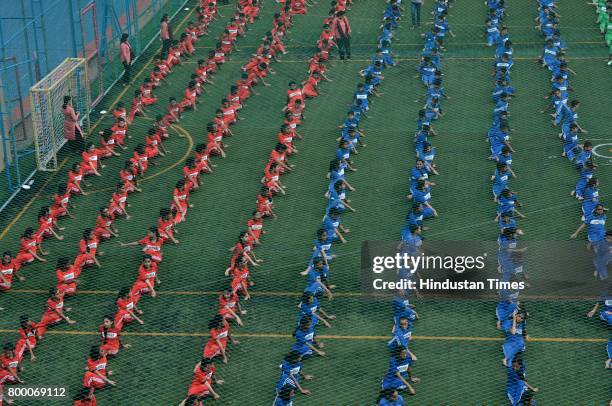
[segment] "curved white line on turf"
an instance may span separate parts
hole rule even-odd
[[[599,144],[593,147],[592,153],[597,156],[601,158],[608,159],[612,159],[612,156],[609,156],[603,155],[597,152],[597,149],[604,146],[612,146],[612,143],[602,143],[604,144]]]

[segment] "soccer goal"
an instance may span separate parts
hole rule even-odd
[[[78,113],[84,136],[89,132],[90,124],[89,120],[90,98],[90,91],[87,77],[86,60],[81,58],[67,58],[60,64],[30,89],[30,97],[36,156],[39,170],[53,171],[58,169],[57,153],[66,141],[64,137],[64,116],[62,108],[64,96],[71,96],[74,110]]]

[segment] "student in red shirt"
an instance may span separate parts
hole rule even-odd
[[[120,339],[120,329],[113,323],[113,316],[104,316],[102,325],[100,327],[101,339],[100,352],[107,357],[112,357],[118,354],[120,348],[127,349],[131,347],[131,345],[122,343]]]
[[[161,283],[158,277],[158,267],[157,263],[153,261],[150,255],[145,254],[139,269],[137,278],[130,290],[135,304],[139,303],[140,297],[144,294],[150,294],[152,298],[157,296],[155,289],[155,285]]]
[[[145,78],[140,88],[141,96],[141,101],[144,106],[148,106],[154,104],[159,100],[152,94],[153,86],[150,78]]]
[[[280,129],[279,133],[277,135],[277,141],[286,147],[286,154],[291,155],[298,152],[298,151],[294,146],[293,140],[294,136],[293,132],[287,125],[283,124]]]
[[[149,164],[149,159],[143,144],[138,144],[134,149],[132,160],[136,165],[138,169],[138,174],[143,175],[147,172]],[[151,164],[155,165],[152,161]]]
[[[99,158],[97,149],[92,142],[87,142],[85,150],[81,153],[82,159],[81,166],[84,175],[91,175],[102,176],[98,171],[98,162]],[[100,165],[101,169],[105,167],[104,165]]]
[[[194,157],[189,157],[186,161],[183,170],[184,179],[187,186],[190,191],[197,190],[202,184],[200,177],[200,169],[196,163]]]
[[[238,344],[238,342],[231,337],[229,324],[225,318],[218,314],[213,317],[213,319],[207,324],[210,331],[210,337],[204,348],[203,358],[212,359],[221,355],[224,365],[228,362],[226,351],[228,339],[233,344]]]
[[[35,362],[36,358],[33,351],[36,346],[37,342],[36,337],[37,324],[30,320],[29,316],[24,314],[20,316],[20,324],[19,333],[20,337],[15,346],[15,352],[20,362],[22,361],[26,350],[27,350],[30,356],[31,362]]]
[[[64,227],[58,227],[56,218],[53,217],[53,214],[49,206],[43,206],[40,210],[38,216],[39,227],[35,233],[35,237],[39,239],[41,243],[43,239],[53,236],[60,241],[65,237],[58,235],[56,231],[60,231],[64,230]]]
[[[97,345],[91,347],[89,357],[87,361],[86,371],[83,378],[83,387],[90,388],[92,394],[95,389],[99,389],[103,388],[107,385],[116,386],[116,383],[108,378],[107,375],[111,375],[113,371],[107,371],[107,357],[101,353],[99,348]]]
[[[12,286],[15,275],[21,281],[25,281],[25,277],[18,275],[18,271],[20,270],[20,264],[18,260],[12,258],[11,252],[5,251],[2,256],[0,263],[0,290],[5,291],[9,290]]]
[[[269,189],[272,194],[277,194],[279,192],[285,196],[286,192],[280,180],[280,170],[277,162],[270,161],[266,166],[264,170],[264,175],[261,180],[261,183],[265,185]]]
[[[197,102],[196,97],[197,97],[196,86],[196,81],[191,80],[188,85],[184,92],[184,97],[180,104],[185,109],[191,109],[197,112],[197,105],[196,107]]]
[[[37,325],[37,336],[38,340],[43,338],[48,326],[60,323],[62,320],[71,325],[77,323],[64,314],[72,309],[68,308],[64,308],[64,294],[53,287],[50,289],[48,298],[46,303],[46,307],[40,322]]]
[[[57,259],[56,272],[56,276],[57,280],[56,289],[62,296],[72,296],[76,294],[76,289],[79,282],[78,278],[81,272],[81,267],[71,264],[67,257],[61,257]]]
[[[6,384],[26,383],[19,377],[18,372],[21,372],[21,369],[18,357],[17,356],[14,345],[10,343],[6,343],[3,347],[2,355],[1,353],[0,358],[0,370],[8,372],[8,375],[4,375],[5,381]]]
[[[252,250],[254,242],[251,237],[247,232],[241,232],[238,240],[236,244],[228,250],[233,254],[230,260],[230,265],[225,271],[225,275],[228,276],[230,271],[234,266],[239,257],[245,260],[249,263],[254,266],[259,266],[259,262],[263,262],[263,260],[257,258],[253,250]]]
[[[171,204],[171,210],[176,210],[175,223],[182,222],[185,220],[186,213],[188,208],[192,208],[194,206],[189,203],[189,190],[183,178],[176,183],[175,188],[173,192],[173,200]]]
[[[257,211],[253,211],[251,219],[248,220],[247,225],[248,229],[247,230],[253,239],[256,244],[260,244],[261,235],[267,233],[263,229],[263,221],[261,213]]]
[[[158,263],[162,261],[162,251],[161,249],[164,242],[159,233],[157,227],[150,227],[148,231],[146,236],[139,240],[133,242],[127,243],[119,242],[122,247],[142,245],[142,250],[145,254],[150,256],[152,260]]]
[[[269,158],[269,162],[277,162],[281,174],[287,171],[292,171],[292,168],[296,165],[289,164],[286,157],[287,147],[285,144],[277,143],[275,147],[271,152]]]
[[[117,307],[117,311],[113,319],[114,326],[120,331],[125,323],[129,323],[135,320],[140,324],[144,324],[144,322],[135,314],[142,315],[143,311],[139,309],[133,299],[131,291],[129,287],[123,287],[119,292],[116,303]]]
[[[213,121],[216,127],[215,133],[224,137],[229,137],[233,135],[231,129],[224,119],[223,110],[221,109],[217,109]]]
[[[16,259],[20,266],[31,263],[35,259],[41,262],[46,262],[46,259],[38,255],[38,251],[40,248],[40,255],[47,255],[47,252],[44,251],[41,246],[41,240],[34,235],[34,231],[31,227],[25,228],[25,230],[20,239],[20,250],[17,255]]]
[[[99,133],[100,137],[100,143],[99,154],[100,158],[109,158],[112,156],[120,156],[120,153],[115,152],[114,150],[116,143],[115,139],[113,137],[113,133],[111,129],[105,129]]]
[[[215,167],[216,165],[210,163],[209,158],[209,151],[207,148],[206,144],[198,144],[195,149],[195,161],[200,173],[212,173],[213,171],[212,167]]]
[[[160,211],[160,216],[158,220],[157,226],[157,230],[160,237],[165,243],[170,239],[174,244],[178,244],[180,242],[174,237],[175,231],[176,233],[174,220],[171,215],[170,209],[166,208],[162,208]]]
[[[99,239],[91,228],[88,228],[83,231],[82,238],[79,243],[79,255],[83,255],[85,258],[83,265],[86,267],[92,266],[95,264],[100,269],[101,265],[96,257],[104,255],[102,252],[98,252],[99,243]]]
[[[177,103],[176,98],[170,96],[169,103],[167,109],[168,112],[165,117],[169,123],[176,123],[180,122],[181,115],[183,108],[181,104]]]
[[[116,190],[113,194],[110,202],[108,210],[110,215],[114,218],[117,216],[125,215],[127,221],[131,218],[127,210],[128,205],[127,202],[127,192],[123,183],[117,183]]]
[[[127,112],[122,101],[119,101],[116,106],[113,110],[113,116],[116,122],[120,119],[118,118],[122,118],[125,120],[127,117]]]
[[[303,93],[305,97],[309,98],[313,98],[319,96],[318,85],[321,79],[319,73],[315,72],[309,76],[307,80],[303,82]]]
[[[138,181],[137,177],[138,173],[138,168],[136,168],[132,160],[126,160],[124,164],[124,168],[119,172],[120,178],[123,183],[125,190],[128,194],[135,192],[143,192],[138,186]]]
[[[238,257],[235,262],[235,265],[231,269],[232,280],[231,283],[232,292],[238,294],[236,293],[242,292],[244,296],[244,300],[250,300],[250,295],[248,291],[249,280],[249,270],[245,260],[241,257]]]
[[[150,128],[147,133],[145,137],[145,152],[148,158],[154,158],[158,156],[165,156],[166,151],[161,139],[157,132],[154,128]]]
[[[276,215],[273,211],[273,202],[271,193],[269,189],[265,186],[263,186],[260,193],[257,197],[257,212],[263,217],[271,217],[276,220]]]
[[[53,195],[53,205],[51,208],[52,217],[56,219],[66,216],[74,218],[71,214],[69,209],[74,207],[70,202],[71,191],[66,183],[62,182],[58,186],[57,192]]]
[[[219,380],[214,377],[215,371],[215,366],[212,360],[204,357],[194,368],[194,375],[188,391],[187,397],[178,405],[181,406],[202,404],[201,399],[212,395],[215,400],[220,399],[220,397],[214,390],[212,386],[213,382],[218,385],[222,384],[223,380]]]
[[[83,172],[80,163],[75,162],[72,167],[68,174],[68,178],[67,187],[72,194],[77,194],[79,193],[85,196],[87,193],[82,189],[81,184],[83,180]]]
[[[239,326],[243,326],[243,323],[239,315],[243,315],[247,313],[247,311],[242,309],[238,298],[237,294],[230,289],[226,289],[219,297],[219,305],[218,314],[222,316],[225,320],[235,320]]]
[[[116,144],[120,146],[124,150],[126,149],[125,145],[125,138],[132,138],[128,133],[128,127],[125,117],[124,119],[121,115],[110,129],[113,131],[113,138]]]
[[[111,236],[118,237],[118,231],[114,225],[114,218],[109,214],[108,208],[104,207],[100,207],[98,216],[96,220],[96,226],[94,230],[94,235],[101,241],[106,240],[111,238]]]
[[[134,96],[131,103],[129,114],[127,120],[126,120],[128,124],[132,124],[136,116],[145,116],[143,105],[144,105],[142,98],[142,93],[140,89],[136,89],[134,92]]]
[[[168,127],[169,123],[167,119],[161,115],[157,115],[154,124],[153,124],[156,131],[159,136],[162,140],[166,140],[169,138]],[[183,137],[183,134],[179,136]]]
[[[218,129],[216,124],[212,123],[208,123],[207,128],[207,148],[209,153],[219,155],[223,158],[227,157],[224,149],[225,146],[222,141],[223,135]]]

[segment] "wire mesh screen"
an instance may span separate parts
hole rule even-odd
[[[1,216],[0,251],[9,251],[3,270],[16,258],[24,262],[0,297],[0,334],[10,359],[12,345],[21,355],[19,377],[29,385],[68,387],[69,398],[46,400],[47,405],[91,402],[92,391],[99,404],[123,405],[178,404],[267,405],[293,398],[294,405],[346,405],[401,404],[393,392],[380,392],[390,365],[389,341],[394,338],[394,295],[378,295],[365,288],[361,254],[363,242],[390,242],[395,249],[414,203],[408,199],[420,110],[434,110],[420,71],[423,48],[434,28],[432,11],[442,3],[425,1],[413,24],[410,1],[403,2],[397,27],[385,27],[395,12],[385,1],[286,2],[297,11],[270,59],[270,35],[277,35],[284,4],[266,0],[216,5],[214,18],[207,13],[209,2],[189,2],[170,24],[180,55],[154,54],[132,71],[132,83],[115,90],[87,136],[99,159],[88,175],[78,176],[93,155],[71,152],[61,156],[59,168],[19,196],[19,204]],[[503,21],[514,45],[511,84],[516,93],[508,105],[514,179],[509,180],[522,205],[516,219],[520,243],[528,247],[523,268],[533,289],[521,296],[521,305],[529,314],[524,364],[527,383],[539,389],[534,398],[543,405],[606,405],[610,400],[609,372],[604,368],[609,328],[599,317],[607,282],[594,279],[586,229],[569,241],[581,222],[582,202],[570,195],[580,174],[562,155],[563,146],[548,110],[551,74],[538,63],[546,40],[537,27],[538,3],[526,0],[508,0]],[[493,120],[497,44],[488,48],[485,29],[489,8],[482,2],[452,1],[445,17],[448,25],[439,51],[443,94],[428,143],[435,148],[430,203],[438,215],[422,222],[423,247],[444,250],[459,242],[459,251],[487,252],[487,277],[497,278],[498,205],[493,199],[491,178],[495,169],[486,139]],[[406,404],[428,405],[506,404],[508,369],[502,366],[504,334],[496,325],[497,292],[488,288],[486,294],[468,295],[424,291],[409,300],[418,316],[412,323],[409,348],[416,359],[411,365],[410,390],[399,391]],[[600,35],[593,8],[585,3],[559,2],[560,30],[566,45],[574,98],[580,100],[580,144],[589,139],[594,144],[601,202],[609,199],[610,152],[607,47]],[[336,228],[326,217],[340,200],[342,236],[327,249],[329,271],[325,293],[316,298],[324,314],[314,328],[314,341],[297,331],[312,276],[310,266],[321,256],[318,230]],[[331,45],[329,59],[319,65],[330,8],[345,7],[351,29],[350,54]],[[359,121],[360,143],[350,152],[343,193],[329,183],[340,174],[332,160],[345,159],[346,147],[338,149],[353,123],[347,111],[363,113]],[[292,349],[304,350],[306,341],[317,350],[301,362],[300,388],[291,387]],[[26,335],[45,318],[44,331],[31,354],[19,331],[23,319]],[[363,110],[355,107],[369,76],[383,77]],[[49,289],[59,287],[69,292],[63,299],[64,317],[55,326],[49,306],[61,301]],[[374,66],[385,35],[392,35],[383,73]],[[279,159],[278,142],[292,151],[281,166],[269,164]],[[102,348],[106,356],[105,377],[94,376]],[[232,20],[244,25],[244,34],[234,37]],[[73,284],[75,264],[83,266]],[[294,103],[299,92],[305,108]],[[32,404],[13,395],[16,404]],[[5,382],[4,391],[19,386]],[[181,34],[198,36],[193,43]]]

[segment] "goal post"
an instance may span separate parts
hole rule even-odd
[[[82,58],[67,58],[59,65],[37,83],[30,90],[30,98],[37,165],[39,170],[52,171],[57,170],[58,166],[57,153],[66,141],[64,137],[64,116],[62,108],[64,96],[71,96],[74,110],[79,114],[79,121],[82,127],[83,136],[86,136],[90,129],[89,113],[90,109],[90,92],[87,71],[86,60]]]

